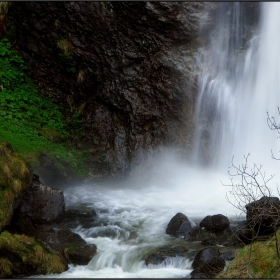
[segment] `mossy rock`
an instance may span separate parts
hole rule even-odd
[[[60,143],[66,140],[67,138],[64,134],[54,129],[45,127],[46,128],[43,128],[38,131],[38,135],[42,136],[51,141],[55,143]]]
[[[30,183],[31,175],[27,163],[16,155],[13,150],[9,143],[0,141],[0,232],[4,227],[5,225],[9,224],[13,211],[17,206],[20,196]]]
[[[6,231],[5,231],[0,234],[0,278],[11,277],[11,276],[20,275],[61,273],[67,269],[67,265],[65,261],[58,255],[54,254],[47,250],[45,246],[36,241],[33,237],[29,237],[25,235],[12,234]]]
[[[241,249],[237,250],[237,254],[233,261],[231,261],[227,267],[227,269],[218,274],[215,278],[220,278],[224,279],[228,278],[233,279],[247,278],[262,279],[272,278],[276,279],[280,278],[280,272],[279,259],[276,248],[278,241],[280,238],[280,229],[277,230],[277,241],[274,235],[269,240],[263,241],[258,241],[253,243],[249,245],[243,246]]]

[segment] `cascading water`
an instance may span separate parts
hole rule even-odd
[[[278,117],[277,107],[280,105],[279,76],[280,43],[277,37],[277,26],[280,26],[280,22],[277,12],[279,8],[279,3],[264,3],[260,27],[248,42],[248,49],[244,43],[246,32],[242,11],[239,6],[246,3],[227,3],[222,5],[221,15],[217,20],[217,27],[212,36],[209,48],[201,50],[199,57],[202,73],[199,84],[199,96],[197,104],[197,118],[199,122],[196,131],[194,153],[194,157],[197,162],[205,163],[215,168],[224,169],[230,165],[233,156],[235,157],[234,161],[239,164],[244,162],[243,156],[250,153],[250,161],[261,164],[271,173],[276,172],[275,163],[271,158],[271,148],[276,154],[279,150],[279,144],[276,133],[270,130],[267,123],[267,112],[272,116]]]
[[[236,161],[242,160],[242,156],[251,153],[252,161],[268,166],[271,175],[278,162],[270,158],[270,149],[277,153],[278,149],[276,133],[269,130],[266,121],[266,113],[277,116],[277,107],[280,103],[280,38],[277,32],[280,26],[280,3],[265,3],[262,8],[261,28],[252,33],[251,39],[246,37],[246,16],[242,15],[243,3],[227,3],[221,5],[220,15],[216,21],[216,28],[210,39],[209,44],[200,50],[198,60],[201,71],[197,109],[197,125],[193,161],[189,166],[168,154],[159,160],[156,166],[146,171],[140,182],[130,182],[121,185],[107,186],[79,186],[65,190],[66,208],[77,208],[83,202],[88,209],[94,208],[98,214],[92,220],[92,227],[80,226],[71,230],[82,236],[86,241],[97,245],[97,253],[87,266],[70,266],[69,270],[59,275],[49,275],[43,277],[106,278],[140,278],[189,277],[193,252],[199,248],[191,242],[173,238],[165,234],[166,225],[177,212],[182,212],[194,221],[208,215],[221,213],[232,217],[236,211],[225,199],[225,192],[229,190],[219,182],[228,181],[228,176],[225,171],[234,155]],[[187,247],[188,256],[167,257],[160,265],[146,265],[144,259],[150,254],[163,246],[176,245]],[[207,161],[201,160],[209,152]],[[203,163],[201,167],[193,163]],[[205,139],[209,145],[205,147]],[[205,164],[211,167],[205,169]]]

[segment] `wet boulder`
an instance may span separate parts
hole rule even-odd
[[[65,212],[65,203],[64,198],[63,191],[58,189],[54,189],[43,184],[39,180],[38,176],[34,175],[32,183],[23,196],[22,202],[13,218],[15,223],[23,233],[30,234],[34,235],[34,229],[41,225],[46,224],[50,224],[55,223],[60,221],[64,218]]]
[[[209,246],[207,245],[215,246],[215,245],[232,246],[238,244],[238,242],[230,229],[231,228],[228,228],[222,232],[218,232],[214,233],[209,231],[204,228],[200,228],[199,226],[193,226],[189,233],[185,235],[184,240],[189,241],[201,241],[201,244],[204,245]]]
[[[254,238],[254,230],[249,228],[248,229],[247,222],[245,221],[239,221],[237,222],[236,222],[230,226],[232,232],[238,242],[246,245],[250,244]]]
[[[227,252],[226,252],[220,255],[220,258],[224,260],[225,261],[229,261],[233,260],[236,256],[236,252],[234,251],[229,251]]]
[[[160,248],[159,248],[145,256],[144,260],[146,265],[152,264],[153,265],[157,265],[162,263],[168,258],[172,258],[178,256],[184,257],[187,258],[194,257],[194,251],[189,249],[187,245],[185,247],[183,246],[176,245],[174,246],[164,246]]]
[[[87,265],[96,253],[97,248],[95,244],[87,244],[86,242],[80,235],[69,230],[51,229],[46,235],[45,239],[52,249],[59,252],[62,255],[70,262],[74,264],[83,265]]]
[[[62,229],[64,230],[56,229],[51,229],[48,233],[47,238],[46,236],[46,241],[51,244],[57,244],[57,247],[64,247],[62,248],[69,246],[76,246],[85,245],[86,243],[84,239],[78,234],[71,231],[72,230],[68,230]]]
[[[183,238],[190,233],[192,228],[191,223],[187,217],[183,214],[179,212],[171,219],[168,225],[165,233],[171,235],[175,237],[179,237]]]
[[[201,235],[201,231],[200,227],[196,226],[192,227],[190,231],[186,234],[185,233],[184,240],[189,241],[198,241]]]
[[[207,216],[201,221],[200,226],[202,229],[203,227],[207,230],[211,232],[221,232],[225,230],[229,227],[230,223],[228,218],[225,216],[221,214],[216,214],[218,215]]]
[[[233,232],[230,227],[228,228],[222,232],[215,232],[217,233],[210,232],[204,229],[201,230],[200,240],[202,241],[201,244],[204,245],[209,245],[214,246],[218,245],[227,246],[234,246],[240,243],[239,239],[237,237]]]
[[[97,248],[95,244],[84,244],[86,245],[76,246],[72,246],[68,248],[65,248],[64,253],[65,251],[65,255],[67,255],[71,263],[72,262],[73,264],[82,265],[87,265],[91,260],[96,253]]]
[[[248,228],[256,230],[259,234],[270,234],[274,232],[276,228],[280,223],[280,201],[278,197],[267,197],[265,196],[260,199],[256,201],[250,203],[245,206],[247,212],[246,216],[246,220]]]
[[[65,217],[61,223],[59,223],[59,228],[67,229],[72,228],[77,228],[75,227],[81,226],[84,228],[88,229],[93,227],[94,226],[95,218],[97,214],[95,210],[93,209],[88,209],[88,207],[84,207],[81,209],[72,209],[66,210],[65,215]]]
[[[207,278],[211,278],[218,274],[223,269],[225,265],[225,261],[220,257],[220,251],[215,247],[209,247],[198,252],[191,266],[195,269],[191,272],[191,278],[198,278],[200,274],[201,275],[205,275]]]

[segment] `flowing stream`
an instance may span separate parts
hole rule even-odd
[[[250,38],[244,38],[245,33],[243,9],[241,3],[224,3],[220,17],[216,19],[216,29],[211,35],[208,46],[200,49],[197,58],[201,72],[199,84],[199,95],[197,105],[197,124],[193,160],[188,164],[180,161],[170,153],[160,158],[157,164],[144,173],[141,179],[120,184],[102,185],[83,185],[64,190],[67,209],[82,207],[97,210],[97,216],[92,218],[92,227],[79,226],[71,230],[81,235],[89,243],[97,244],[97,253],[87,266],[70,266],[70,270],[58,275],[49,275],[43,277],[106,278],[173,278],[188,277],[192,270],[191,265],[194,251],[199,249],[199,245],[179,239],[173,238],[165,234],[166,227],[171,218],[179,211],[192,219],[193,223],[206,216],[220,213],[233,218],[237,210],[225,200],[225,195],[231,188],[223,186],[222,182],[228,183],[229,179],[227,171],[232,159],[239,165],[243,162],[243,155],[250,153],[249,161],[258,164],[263,164],[263,169],[269,174],[275,174],[280,162],[271,159],[271,148],[277,157],[279,149],[276,132],[269,129],[267,123],[267,111],[272,116],[278,117],[277,107],[280,103],[280,37],[278,32],[280,25],[280,3],[261,3],[262,12],[259,27],[252,30]],[[189,246],[189,257],[170,257],[159,265],[146,265],[144,259],[150,253],[164,245],[178,245],[185,246]],[[207,158],[202,152],[208,151]],[[205,138],[208,143],[205,147]]]

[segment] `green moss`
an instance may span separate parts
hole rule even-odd
[[[68,252],[73,253],[77,251],[80,247],[78,246],[73,246],[71,247],[67,247],[63,250],[67,253]]]
[[[27,163],[23,160],[16,156],[11,147],[8,143],[0,141],[0,180],[1,184],[0,191],[0,230],[7,224],[11,217],[11,206],[14,202],[16,196],[20,193],[24,191],[28,185],[30,180],[30,174],[29,169]]]
[[[65,141],[67,137],[62,133],[54,129],[46,127],[42,128],[43,129],[38,130],[38,134],[39,136],[43,136],[50,141],[59,143]]]
[[[17,234],[13,235],[6,231],[1,233],[0,238],[0,278],[11,277],[18,267],[22,268],[23,267],[31,269],[32,267],[32,271],[25,271],[25,273],[44,274],[56,273],[60,273],[66,270],[67,266],[58,255],[54,255],[47,251],[41,244],[37,242],[34,238],[23,235],[19,235]]]
[[[226,270],[219,274],[216,278],[280,278],[280,260],[277,255],[275,243],[275,237],[268,240],[260,242],[256,242],[252,244],[252,254],[250,260],[250,245],[248,245],[238,251],[236,258],[231,262]],[[280,240],[280,230],[278,230],[277,235]]]
[[[0,139],[10,143],[19,156],[33,165],[37,165],[39,156],[42,152],[51,155],[61,157],[63,161],[69,163],[68,169],[75,174],[81,176],[86,176],[85,165],[89,154],[75,149],[64,141],[69,137],[79,135],[81,129],[82,123],[77,112],[71,112],[63,107],[55,104],[52,101],[41,95],[37,87],[29,77],[27,68],[22,58],[16,52],[7,38],[0,39],[0,63],[1,67],[0,76],[0,119],[4,121],[0,121]],[[70,57],[72,48],[65,39],[59,42],[59,47],[65,51],[62,55]]]
[[[13,266],[11,262],[6,258],[2,257],[0,257],[0,278],[3,278],[12,276],[13,272],[12,274],[12,266]]]

